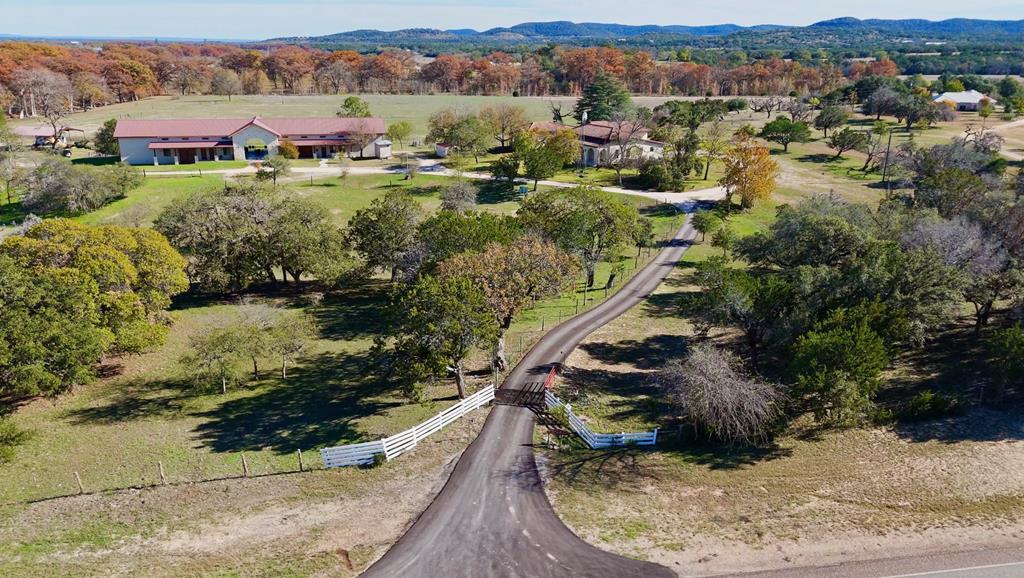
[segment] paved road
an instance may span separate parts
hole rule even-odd
[[[856,562],[824,566],[742,574],[738,575],[744,578],[909,578],[913,577],[946,578],[1014,578],[1024,576],[1024,546],[930,554],[915,556]]]
[[[529,409],[510,406],[494,406],[478,438],[464,452],[443,490],[403,537],[363,575],[367,577],[592,577],[600,576],[658,578],[676,576],[668,568],[607,553],[582,541],[559,520],[547,499],[534,459],[532,444],[535,416]],[[635,275],[619,292],[595,308],[553,329],[530,351],[504,382],[504,388],[520,389],[543,380],[552,364],[559,364],[589,334],[644,300],[665,278],[682,256],[694,234],[688,220],[672,241],[649,265]]]

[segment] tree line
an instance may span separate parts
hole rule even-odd
[[[454,377],[460,396],[466,393],[464,364],[477,349],[487,351],[496,370],[507,368],[504,337],[518,316],[539,299],[560,295],[581,280],[588,287],[594,287],[597,263],[615,258],[623,247],[651,243],[651,224],[632,206],[600,190],[583,187],[530,194],[514,217],[477,210],[477,187],[459,178],[442,192],[441,210],[426,217],[419,203],[404,189],[391,189],[354,214],[345,226],[336,225],[321,204],[290,196],[268,183],[244,182],[197,193],[171,203],[158,217],[153,227],[187,258],[186,273],[196,289],[219,293],[239,293],[255,285],[291,285],[295,291],[314,285],[326,289],[365,282],[375,275],[384,275],[391,280],[391,305],[386,308],[387,330],[377,341],[378,364],[400,383],[409,396],[416,399],[425,384]],[[233,369],[241,358],[263,359],[280,344],[252,342],[254,331],[233,326],[212,331],[194,343],[191,367],[198,367],[201,378],[216,381],[224,388],[241,378]],[[293,349],[301,336],[289,335]]]
[[[623,81],[633,93],[663,95],[807,94],[827,92],[865,75],[894,75],[899,71],[888,58],[869,64],[855,63],[845,67],[825,61],[802,63],[772,55],[760,59],[748,57],[711,64],[685,60],[659,61],[649,51],[599,47],[582,48],[551,46],[519,53],[491,52],[476,55],[440,54],[423,63],[410,51],[388,50],[367,54],[344,50],[330,51],[291,45],[253,49],[227,45],[105,43],[95,48],[10,41],[0,43],[0,104],[11,116],[46,116],[46,109],[57,106],[74,111],[115,102],[132,101],[159,94],[208,94],[230,96],[237,94],[335,94],[347,92],[484,94],[537,96],[578,94],[602,72]]]
[[[948,144],[922,148],[907,144],[895,152],[895,189],[876,208],[850,203],[833,194],[819,194],[792,205],[779,206],[775,222],[766,230],[741,239],[731,232],[728,213],[701,212],[694,216],[694,226],[724,252],[698,265],[694,279],[702,290],[681,301],[681,309],[696,322],[699,338],[718,328],[736,332],[749,364],[702,341],[684,359],[669,364],[657,379],[667,393],[700,432],[731,442],[763,441],[790,418],[809,412],[824,427],[946,415],[969,399],[1000,403],[1024,378],[1024,329],[1019,322],[1024,290],[1024,213],[1020,176],[1009,173],[998,155],[1002,139],[990,133],[970,133]],[[972,311],[975,352],[963,351],[964,356],[979,355],[989,369],[989,378],[950,394],[925,389],[894,408],[878,408],[876,398],[885,385],[883,374],[901,354],[926,347],[946,331],[957,331],[965,305]]]

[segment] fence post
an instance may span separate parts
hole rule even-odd
[[[656,444],[658,435],[659,428],[654,428],[653,433],[652,444]]]
[[[74,476],[76,480],[79,491],[79,494],[83,494],[85,493],[81,478],[80,477],[79,473],[75,470],[74,475]]]
[[[546,318],[547,317],[542,315],[541,328],[541,330],[542,334],[545,330],[545,326]]]
[[[297,452],[298,464],[299,468],[299,472],[303,472],[304,470],[303,458],[301,449],[298,449]]]
[[[158,466],[160,481],[161,485],[166,485],[166,478],[164,468],[162,461],[158,461]]]
[[[243,477],[248,477],[249,475],[249,469],[247,461],[244,453],[242,453],[241,456],[241,461],[243,469]]]

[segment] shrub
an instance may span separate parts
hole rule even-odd
[[[727,110],[730,112],[737,112],[745,110],[749,108],[749,103],[746,99],[740,98],[734,98],[727,101],[726,104]]]
[[[986,345],[989,353],[997,387],[996,394],[1000,395],[1007,386],[1018,384],[1024,377],[1024,328],[1020,324],[1009,328],[998,331],[988,339]]]
[[[915,395],[900,407],[898,414],[899,419],[910,421],[934,419],[950,415],[960,410],[960,404],[958,400],[949,396],[938,394],[931,390],[925,390]]]
[[[442,191],[441,196],[441,209],[453,211],[460,213],[472,210],[477,206],[477,190],[475,185],[463,180],[459,180],[454,183]]]
[[[288,139],[284,139],[280,141],[278,149],[279,154],[286,159],[293,160],[299,158],[299,151],[295,143]]]
[[[739,361],[732,355],[706,344],[693,346],[684,361],[672,360],[657,374],[656,381],[696,429],[704,431],[710,437],[728,443],[742,443],[749,444],[766,441],[770,436],[771,429],[780,416],[784,397],[775,386],[746,375],[740,369]]]
[[[7,463],[13,460],[17,446],[21,445],[31,437],[28,432],[19,428],[9,420],[0,419],[0,465]]]
[[[793,358],[789,369],[795,377],[797,391],[804,395],[818,422],[837,426],[854,424],[863,419],[871,409],[874,395],[878,387],[880,373],[888,363],[888,356],[883,339],[863,319],[853,325],[828,328],[828,322],[800,337],[793,346]]]

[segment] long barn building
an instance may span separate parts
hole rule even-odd
[[[291,141],[298,149],[300,158],[331,158],[339,154],[351,157],[391,158],[391,143],[384,138],[385,124],[381,118],[262,118],[257,116],[249,119],[203,119],[119,120],[114,135],[119,141],[121,161],[134,165],[191,164],[200,161],[249,160],[257,161],[276,154],[282,141]]]

